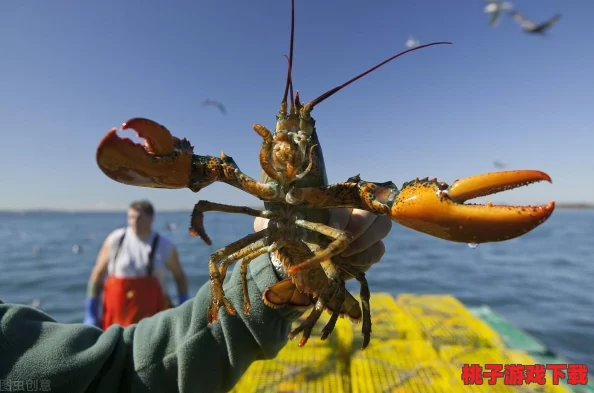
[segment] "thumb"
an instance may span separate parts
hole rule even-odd
[[[329,209],[330,213],[329,218],[328,225],[336,229],[344,230],[347,226],[350,220],[351,212],[352,214],[352,209],[348,208],[333,208]]]
[[[254,230],[257,232],[262,230],[268,227],[269,219],[264,218],[260,217],[257,217],[254,222]]]

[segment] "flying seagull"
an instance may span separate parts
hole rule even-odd
[[[413,48],[419,45],[420,44],[419,40],[418,40],[411,36],[410,35],[408,39],[405,43],[405,46],[408,48]]]
[[[513,7],[512,3],[508,2],[502,2],[498,0],[486,0],[486,5],[484,9],[484,13],[490,13],[491,17],[488,24],[492,27],[496,26],[500,20],[500,16],[502,11],[512,11]]]
[[[496,160],[493,163],[493,165],[497,168],[501,168],[499,169],[506,167],[506,164],[500,161]]]
[[[217,107],[223,115],[226,115],[227,112],[225,106],[221,103],[215,100],[209,99],[205,99],[207,100],[203,101],[202,105],[205,106],[211,105]]]
[[[523,31],[527,33],[534,34],[539,34],[544,35],[546,31],[558,22],[561,18],[561,14],[558,14],[552,17],[548,20],[539,24],[536,24],[522,16],[520,13],[514,11],[510,13],[510,14],[515,21],[519,23]]]

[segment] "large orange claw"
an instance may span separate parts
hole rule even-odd
[[[490,203],[484,205],[463,203],[469,199],[488,195],[540,181],[551,181],[550,177],[543,172],[530,170],[520,170],[482,174],[455,181],[451,186],[435,180],[423,179],[405,183],[392,206],[390,215],[393,220],[412,229],[450,241],[476,244],[508,240],[525,234],[545,222],[553,212],[555,206],[554,201],[542,206],[497,206]]]
[[[193,148],[186,139],[181,140],[175,137],[163,126],[151,120],[140,118],[134,118],[121,125],[122,130],[131,129],[135,130],[138,136],[145,139],[145,145],[138,144],[127,138],[120,138],[115,128],[111,129],[104,137],[97,148],[96,159],[99,166],[105,175],[114,180],[124,184],[145,187],[177,189],[187,187],[190,177]]]

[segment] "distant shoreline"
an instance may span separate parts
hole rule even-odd
[[[594,209],[594,204],[580,203],[570,203],[566,204],[560,203],[556,203],[556,209]]]
[[[0,210],[0,214],[5,213],[68,213],[72,214],[79,213],[92,213],[96,214],[103,213],[121,213],[126,209],[108,210],[73,210],[51,209],[38,209],[6,210]],[[587,210],[594,209],[594,204],[586,203],[556,203],[555,210]],[[190,214],[192,210],[159,210],[159,212],[166,213],[179,213]],[[262,206],[251,206],[251,208],[258,209],[262,209]]]

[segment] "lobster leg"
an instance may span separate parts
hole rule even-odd
[[[363,209],[379,215],[388,215],[393,221],[417,231],[450,241],[476,244],[480,243],[504,241],[524,235],[545,222],[554,210],[554,202],[540,206],[497,206],[490,203],[485,205],[473,204],[465,204],[466,200],[491,194],[540,181],[552,181],[544,172],[529,170],[501,172],[488,173],[457,180],[450,186],[435,179],[418,179],[405,183],[400,190],[392,182],[378,183],[363,181],[357,176],[350,178],[347,182],[321,187],[295,188],[287,192],[286,199],[290,204],[323,209],[342,207]]]
[[[236,172],[236,179],[239,185],[240,189],[262,200],[269,201],[277,201],[282,200],[281,193],[278,185],[271,183],[265,183],[259,182],[247,175],[238,170]]]
[[[229,256],[259,240],[269,234],[268,227],[262,230],[248,235],[218,250],[212,254],[209,263],[209,274],[211,286],[211,299],[208,310],[208,323],[218,320],[218,310],[221,305],[225,306],[227,312],[231,315],[236,315],[235,309],[224,295],[223,282],[219,271],[216,264],[224,258]]]
[[[331,300],[334,300],[336,307],[332,311],[330,319],[322,331],[321,339],[325,340],[335,328],[339,316],[340,316],[342,307],[345,301],[346,295],[346,290],[345,283],[338,273],[338,271],[333,263],[329,261],[328,263],[322,266],[333,284],[329,289],[334,287],[334,291],[331,292],[332,294]],[[325,305],[327,308],[329,300]]]
[[[192,164],[189,176],[189,181],[186,186],[193,192],[198,192],[209,185],[215,182],[223,182],[259,198],[263,200],[272,200],[276,199],[279,193],[275,185],[262,183],[243,173],[238,167],[233,158],[221,151],[221,158],[209,156],[192,155]],[[158,184],[157,187],[166,188],[181,188],[179,187],[171,187],[167,184]]]
[[[323,329],[321,339],[326,339],[329,334],[333,331],[346,296],[346,289],[344,283],[337,270],[334,266],[331,260],[326,260],[320,263],[330,280],[331,284],[324,289],[319,296],[314,308],[305,320],[297,327],[289,333],[289,339],[296,337],[299,333],[303,332],[302,337],[298,345],[300,347],[304,346],[307,342],[316,323],[319,319],[322,313],[327,306],[330,300],[334,299],[336,303],[329,321]]]
[[[330,258],[343,252],[353,240],[352,235],[349,233],[323,224],[300,219],[295,220],[295,225],[320,233],[333,239],[331,243],[323,249],[316,249],[314,257],[297,265],[293,266],[288,269],[288,273],[294,273],[300,270],[305,269],[318,264],[322,261]]]
[[[341,309],[346,297],[346,289],[343,283],[337,285],[334,292],[332,298],[336,301],[337,307],[332,311],[330,320],[323,329],[321,339],[325,340],[335,328]],[[336,273],[335,275],[338,276],[335,266],[331,266]]]
[[[285,243],[281,241],[274,242],[270,245],[268,245],[266,239],[262,239],[253,243],[230,255],[224,259],[219,268],[222,283],[223,283],[227,273],[228,267],[232,264],[241,259],[240,266],[240,274],[243,293],[244,309],[244,314],[248,314],[251,308],[251,303],[249,299],[248,292],[247,273],[248,265],[257,257],[266,253],[273,252],[283,247]]]
[[[269,219],[274,218],[278,218],[278,215],[268,210],[259,210],[243,206],[237,206],[217,203],[204,200],[200,200],[194,207],[191,218],[191,224],[189,229],[191,236],[200,236],[205,243],[212,246],[212,241],[206,233],[204,228],[204,224],[203,220],[204,216],[203,212],[213,211],[231,213],[238,213],[248,215],[255,217],[260,217]]]
[[[362,330],[363,338],[362,349],[365,349],[368,345],[370,341],[370,336],[372,331],[372,327],[370,311],[370,290],[365,273],[357,269],[356,267],[344,264],[338,265],[338,268],[352,275],[360,284],[360,295],[363,312],[363,317]]]
[[[336,267],[335,263],[331,259],[327,259],[321,265],[331,285],[323,290],[333,294],[332,296],[323,306],[330,308],[328,303],[333,302],[333,309],[331,309],[331,318],[323,329],[321,339],[325,340],[334,329],[337,321],[340,315],[347,296],[345,282]],[[309,248],[315,255],[320,255],[322,248],[319,244],[306,242]]]
[[[269,246],[266,239],[261,239],[244,247],[223,259],[218,268],[222,281],[225,280],[228,268],[233,264],[243,258],[247,258],[253,253],[255,253],[261,250],[266,250]],[[254,258],[258,256],[256,255]]]
[[[277,243],[273,243],[271,247],[263,247],[254,251],[242,259],[240,265],[240,274],[242,287],[244,306],[244,314],[249,314],[251,308],[251,304],[248,292],[247,271],[249,264],[257,257],[266,253],[275,251],[281,247],[281,245]]]
[[[251,307],[251,303],[249,297],[248,291],[247,272],[249,263],[259,256],[265,253],[269,252],[270,247],[266,247],[259,250],[255,251],[242,259],[240,266],[240,272],[242,288],[244,304],[244,314],[249,314]]]

